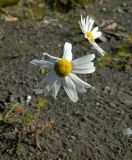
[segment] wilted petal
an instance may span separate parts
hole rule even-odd
[[[46,82],[44,90],[45,95],[48,95],[50,91],[51,91],[55,84],[58,78],[58,77],[55,73],[55,71],[52,75],[52,77],[50,77],[50,80]]]
[[[58,78],[54,85],[52,89],[52,94],[56,100],[56,97],[60,89],[62,84],[60,79]]]
[[[54,76],[54,72],[55,71],[51,70],[48,75],[47,75],[41,80],[40,85],[45,85],[46,82],[47,84],[47,82],[52,80]]]
[[[53,60],[59,60],[60,58],[53,56],[45,52],[44,51],[43,55],[48,57],[52,59]]]

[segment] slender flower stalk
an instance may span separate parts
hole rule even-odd
[[[57,95],[61,87],[62,85],[63,87],[71,101],[76,102],[78,101],[78,93],[76,92],[84,93],[86,92],[86,88],[88,88],[92,87],[91,85],[85,82],[79,78],[76,74],[86,74],[93,73],[95,70],[94,64],[95,63],[91,62],[95,57],[95,55],[93,54],[87,55],[77,59],[73,60],[72,59],[72,54],[71,49],[72,51],[72,46],[70,43],[66,42],[64,46],[63,56],[62,58],[58,58],[50,55],[46,53],[43,54],[47,56],[51,59],[49,61],[45,60],[41,60],[35,59],[32,60],[31,63],[42,68],[46,68],[50,70],[49,74],[43,79],[42,79],[41,83],[44,87],[44,91],[45,95],[48,95],[50,93],[56,98]]]
[[[81,21],[79,21],[80,27],[83,33],[84,33],[84,37],[88,39],[89,41],[98,52],[99,52],[103,57],[105,53],[99,46],[99,45],[94,41],[102,35],[102,34],[99,30],[99,28],[97,27],[93,28],[94,20],[88,16],[85,18],[82,17],[82,14],[81,17]]]

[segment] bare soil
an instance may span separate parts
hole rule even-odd
[[[47,97],[49,104],[44,114],[45,118],[52,118],[55,122],[52,128],[49,130],[50,134],[50,138],[46,138],[40,137],[41,150],[27,139],[26,142],[22,142],[24,147],[23,152],[18,156],[15,152],[15,143],[16,139],[14,137],[0,138],[0,160],[13,160],[17,159],[24,160],[132,160],[132,135],[125,135],[123,134],[125,130],[132,127],[132,72],[121,67],[118,70],[113,67],[108,67],[102,68],[97,66],[96,72],[91,75],[86,76],[82,76],[83,79],[93,85],[95,89],[88,90],[86,94],[79,95],[80,99],[77,103],[71,103],[63,90],[60,91],[56,100],[51,97],[52,96]],[[132,4],[131,0],[117,0],[111,1],[105,0],[103,1],[98,1],[92,4],[86,5],[73,10],[66,14],[62,14],[49,11],[47,15],[38,20],[25,20],[13,22],[9,22],[1,21],[0,28],[0,109],[1,113],[7,108],[12,98],[16,98],[23,102],[27,94],[32,96],[30,107],[35,108],[37,94],[32,90],[37,88],[39,83],[42,78],[37,67],[32,66],[29,62],[35,58],[42,59],[42,51],[38,48],[42,47],[44,51],[56,56],[61,56],[63,53],[63,46],[66,41],[73,43],[73,54],[75,58],[90,53],[95,53],[99,59],[100,57],[96,51],[90,48],[79,28],[78,22],[81,14],[85,15],[90,14],[95,18],[95,22],[99,25],[106,39],[103,43],[101,39],[97,41],[103,49],[115,57],[121,45],[126,45],[128,49],[132,54],[132,45],[124,38],[132,33],[132,23],[131,19],[132,11]],[[118,26],[116,30],[113,34],[106,32],[103,23],[109,23],[110,20],[116,22]],[[0,128],[0,133],[4,126],[1,123]]]

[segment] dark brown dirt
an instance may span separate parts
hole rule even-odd
[[[15,139],[11,137],[9,138],[0,138],[0,160],[13,160],[17,159],[24,160],[132,160],[132,135],[123,135],[124,131],[129,128],[132,129],[132,77],[131,70],[118,70],[114,68],[100,68],[97,66],[97,71],[91,75],[93,76],[83,76],[82,79],[94,85],[95,89],[88,90],[86,94],[80,96],[80,100],[76,103],[71,103],[63,90],[60,91],[56,100],[49,96],[48,99],[49,104],[45,112],[46,118],[51,117],[55,122],[54,126],[50,129],[51,139],[41,138],[40,143],[42,150],[39,150],[33,143],[23,143],[24,148],[19,158],[14,151]],[[95,19],[96,23],[100,25],[108,20],[112,20],[118,23],[119,28],[118,28],[117,33],[124,35],[130,35],[132,32],[131,10],[132,4],[131,0],[124,1],[122,0],[117,0],[113,1],[103,0],[87,6],[80,7],[75,10],[63,15],[50,12],[50,15],[44,17],[40,20],[34,21],[30,20],[26,20],[14,22],[5,22],[1,21],[0,36],[0,110],[3,111],[8,105],[10,97],[15,97],[21,99],[28,95],[32,95],[32,101],[30,107],[35,107],[36,99],[37,95],[34,94],[33,89],[37,88],[42,76],[37,68],[33,66],[29,63],[32,59],[36,58],[40,59],[42,56],[42,52],[39,47],[43,48],[47,52],[53,55],[58,56],[62,55],[63,51],[63,46],[66,41],[73,43],[73,51],[74,57],[78,57],[87,54],[87,52],[96,54],[97,55],[95,50],[90,49],[79,28],[78,23],[81,14],[85,15],[90,13]],[[110,54],[116,56],[119,49],[120,45],[126,45],[131,53],[131,45],[121,36],[104,34],[107,40],[106,42],[98,41],[101,46]],[[3,127],[1,124],[0,129],[1,131]],[[102,32],[105,32],[102,26]]]

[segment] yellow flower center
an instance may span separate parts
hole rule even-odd
[[[56,62],[55,66],[55,70],[57,74],[61,77],[65,77],[69,75],[71,73],[72,69],[72,65],[69,61],[65,59],[63,59],[59,60],[58,62]]]
[[[93,32],[87,32],[87,36],[90,41],[93,42],[95,41],[94,37],[92,33]]]

